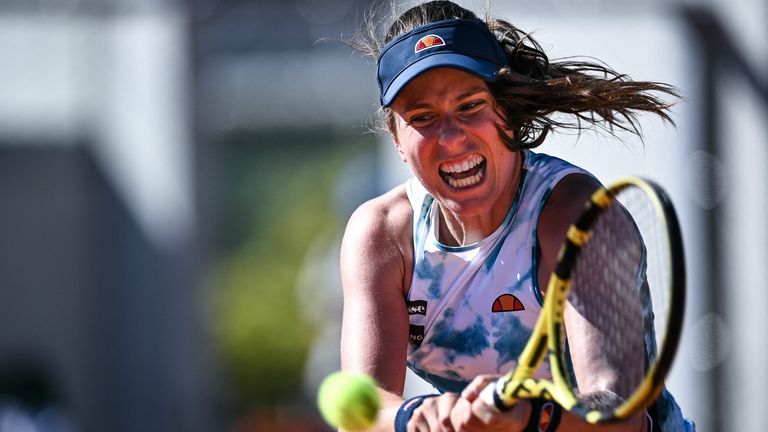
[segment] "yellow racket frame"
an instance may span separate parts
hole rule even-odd
[[[566,240],[560,250],[555,270],[549,280],[542,310],[531,336],[519,358],[515,370],[499,379],[495,385],[494,400],[498,406],[510,406],[516,401],[522,399],[541,398],[554,401],[564,408],[593,424],[626,419],[653,403],[662,391],[665,378],[671,366],[679,341],[682,324],[685,299],[685,274],[682,242],[679,224],[670,200],[662,188],[654,182],[636,177],[627,177],[594,192],[580,217],[568,230]],[[666,335],[656,360],[648,369],[640,385],[621,405],[608,412],[591,409],[581,404],[573,392],[563,353],[564,309],[571,287],[570,275],[577,261],[580,248],[589,241],[592,226],[600,213],[614,202],[618,193],[630,187],[640,188],[653,203],[658,218],[668,235],[671,272],[667,281],[670,297],[670,314],[665,331]],[[552,381],[532,378],[546,354],[550,360]]]

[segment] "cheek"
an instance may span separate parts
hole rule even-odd
[[[512,139],[514,136],[514,131],[508,128],[508,127],[498,115],[492,114],[494,115],[488,115],[484,122],[482,129],[484,138],[489,142],[492,142],[503,148],[506,152],[510,150],[505,142],[505,134],[507,139]]]
[[[398,128],[397,135],[400,147],[403,151],[403,152],[411,157],[414,157],[429,151],[429,144],[431,140],[429,135],[415,129],[408,127],[401,128]]]
[[[488,109],[469,119],[468,126],[481,133],[485,136],[494,135],[498,135],[498,127],[507,128],[503,120],[493,110]]]

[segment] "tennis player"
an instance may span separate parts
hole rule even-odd
[[[383,128],[392,136],[395,150],[412,171],[413,177],[400,186],[361,205],[349,219],[341,249],[341,267],[344,301],[341,353],[343,369],[368,373],[380,383],[384,406],[375,429],[383,431],[565,430],[684,431],[685,422],[674,399],[666,392],[652,408],[622,423],[595,427],[549,403],[523,400],[503,414],[478,399],[479,390],[503,373],[513,369],[541,309],[543,291],[568,228],[599,183],[590,173],[565,161],[530,150],[543,142],[552,128],[608,127],[638,133],[636,115],[647,111],[668,120],[669,104],[658,96],[677,96],[673,87],[658,83],[630,81],[600,63],[550,62],[536,41],[502,19],[479,20],[474,13],[448,1],[433,1],[412,8],[396,18],[382,40],[357,41],[357,47],[376,58]],[[642,370],[625,370],[601,357],[600,347],[590,342],[590,327],[577,316],[566,316],[566,330],[574,374],[582,391],[612,396],[620,374],[642,374]],[[402,397],[407,366],[441,392],[405,401]],[[643,354],[642,342],[635,352]]]

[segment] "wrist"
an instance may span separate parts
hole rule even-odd
[[[410,398],[403,403],[398,410],[395,418],[394,427],[395,432],[407,432],[407,425],[413,413],[426,399],[438,396],[437,394],[429,394],[427,395],[422,395]]]

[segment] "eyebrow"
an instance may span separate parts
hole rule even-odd
[[[471,88],[457,97],[456,100],[460,100],[465,99],[471,96],[473,96],[479,93],[490,93],[490,92],[487,87],[483,86],[477,86]]]
[[[475,95],[479,93],[488,93],[490,92],[487,87],[481,86],[476,86],[469,89],[465,92],[457,96],[454,100],[462,100]],[[407,112],[423,108],[428,108],[431,106],[429,103],[416,101],[407,105],[404,109],[404,112]]]

